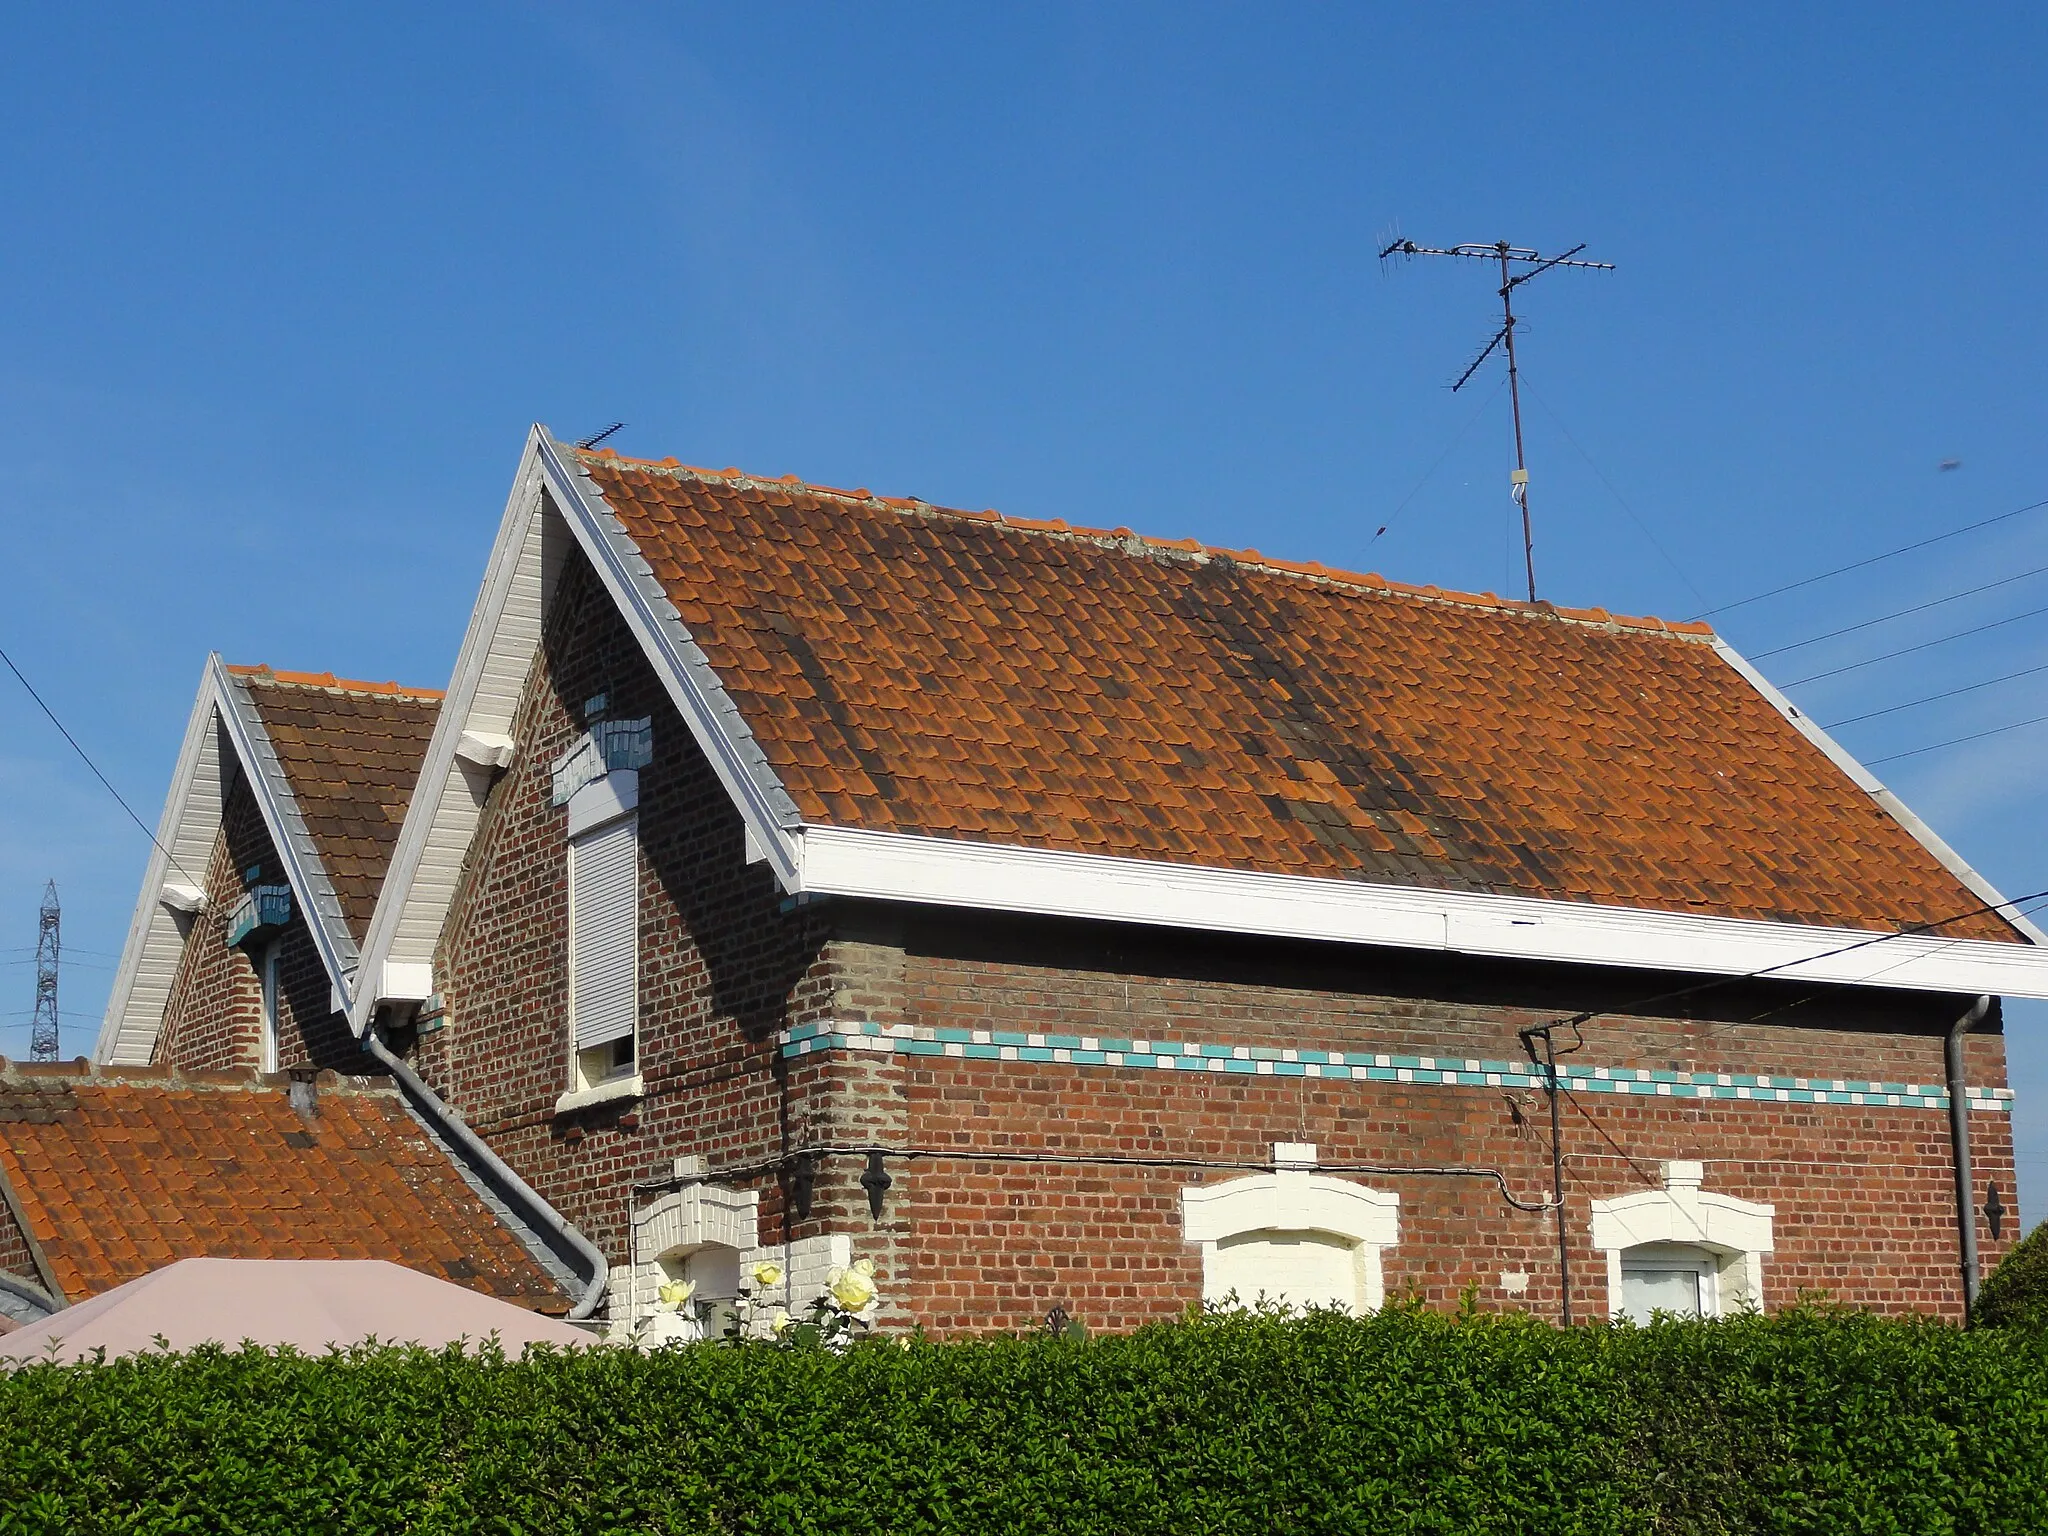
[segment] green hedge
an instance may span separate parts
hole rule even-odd
[[[509,1362],[393,1350],[323,1358],[221,1351],[76,1368],[37,1366],[0,1379],[0,1533],[605,1532],[1317,1533],[1324,1532],[2048,1532],[2048,1348],[2037,1337],[1817,1310],[1721,1322],[1578,1328],[1397,1309],[1369,1320],[1222,1318],[1108,1338],[859,1345],[844,1355],[703,1346],[646,1357],[618,1349]]]
[[[1979,1326],[2004,1327],[2048,1334],[2048,1222],[2042,1223],[2012,1249],[1983,1284],[1972,1316]]]

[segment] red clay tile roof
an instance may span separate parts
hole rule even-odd
[[[513,1234],[495,1218],[391,1092],[322,1090],[311,1121],[293,1112],[283,1085],[217,1074],[179,1080],[158,1069],[130,1069],[125,1077],[82,1077],[76,1067],[29,1068],[0,1061],[0,1171],[68,1302],[76,1302],[185,1257],[387,1259],[541,1311],[562,1312],[570,1304]]]
[[[441,692],[336,678],[330,673],[280,672],[264,667],[229,666],[257,708],[357,943],[362,943],[438,715]]]
[[[621,458],[603,449],[578,455],[700,645],[807,823],[1260,871],[1559,899],[1643,909],[1882,929],[1952,919],[1981,900],[1717,654],[1707,627],[1513,603],[1233,552],[829,489]],[[2003,921],[1982,916],[1943,928],[1951,935],[2017,940]]]

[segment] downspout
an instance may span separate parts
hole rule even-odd
[[[601,1251],[506,1164],[496,1153],[399,1058],[378,1038],[374,1026],[363,1031],[362,1046],[384,1064],[420,1108],[439,1127],[446,1138],[461,1145],[490,1171],[491,1175],[526,1207],[529,1220],[560,1237],[589,1267],[592,1274],[585,1292],[567,1314],[569,1320],[586,1320],[594,1314],[608,1287],[608,1263]]]
[[[1945,1060],[1954,1174],[1956,1215],[1967,1322],[1979,1292],[1978,1253],[1968,1119],[1968,1108],[1963,1049],[1964,1036],[1988,1014],[1994,999],[1982,994],[1948,1031],[1945,1043]]]

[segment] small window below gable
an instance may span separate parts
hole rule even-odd
[[[1399,1196],[1349,1181],[1310,1172],[1316,1154],[1313,1145],[1278,1144],[1275,1148],[1276,1171],[1182,1190],[1184,1238],[1202,1246],[1204,1302],[1252,1305],[1262,1299],[1289,1307],[1332,1306],[1354,1313],[1376,1311],[1384,1302],[1383,1250],[1397,1242]]]
[[[1664,1187],[1592,1202],[1592,1242],[1606,1257],[1610,1316],[1647,1322],[1654,1314],[1712,1317],[1762,1305],[1762,1260],[1773,1251],[1774,1207],[1702,1189],[1703,1165],[1695,1161],[1675,1161],[1664,1164]]]

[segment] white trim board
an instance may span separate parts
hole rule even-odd
[[[204,920],[204,907],[175,913],[165,897],[175,873],[178,886],[205,881],[222,822],[231,761],[238,761],[249,781],[266,829],[338,998],[346,1000],[352,992],[358,956],[339,901],[253,702],[216,653],[207,658],[145,875],[94,1052],[95,1060],[142,1066],[154,1058],[171,989],[192,921]]]
[[[2029,944],[1930,938],[1513,897],[1268,874],[807,825],[799,832],[799,889],[806,893],[1386,946],[1503,958],[1739,976],[1766,970],[1779,979],[1929,991],[2048,998],[2048,952]]]

